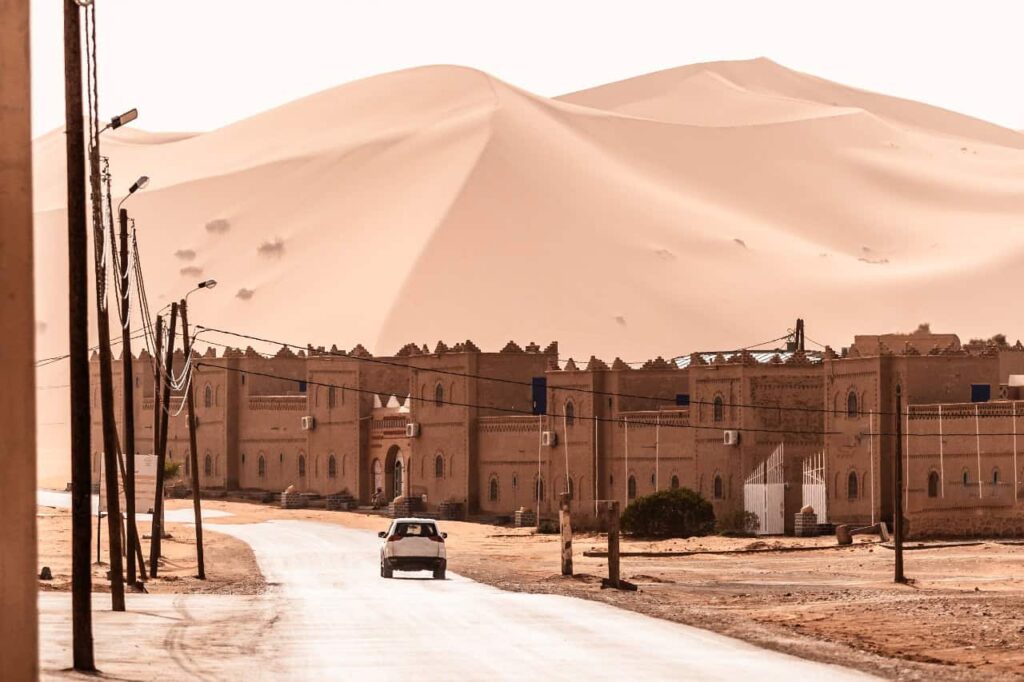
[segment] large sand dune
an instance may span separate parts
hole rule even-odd
[[[630,361],[706,348],[742,346],[781,335],[798,315],[807,319],[809,337],[839,346],[858,332],[909,329],[924,321],[968,335],[1019,334],[1021,326],[1011,313],[1024,238],[1024,134],[931,106],[845,87],[762,60],[690,65],[551,99],[535,96],[471,68],[435,66],[392,73],[340,86],[208,133],[181,134],[116,131],[103,139],[120,192],[142,173],[152,177],[151,185],[128,204],[136,220],[151,302],[159,306],[185,293],[198,278],[215,277],[221,286],[190,298],[194,321],[301,343],[365,345],[376,353],[392,353],[404,344],[472,339],[483,348],[496,349],[509,340],[560,341],[563,355],[621,356]],[[39,357],[65,352],[67,340],[63,132],[55,131],[35,141]],[[45,414],[67,401],[63,390],[41,392],[44,424],[61,420]],[[66,364],[39,377],[41,385],[66,383]],[[55,423],[41,432],[45,444],[65,432],[66,425]]]

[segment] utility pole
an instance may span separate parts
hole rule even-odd
[[[896,394],[896,417],[894,470],[893,483],[893,506],[894,512],[893,531],[895,554],[894,582],[904,584],[908,582],[904,574],[903,560],[904,518],[903,503],[903,473],[902,452],[902,403],[901,388],[897,385]]]
[[[73,666],[76,671],[95,672],[91,612],[91,569],[90,565],[91,509],[89,368],[88,352],[87,247],[85,192],[85,160],[79,4],[74,0],[64,0],[64,50],[67,180],[69,316],[71,469],[72,473],[72,598]]]
[[[608,578],[601,582],[606,586],[615,589],[620,589],[620,564],[619,531],[620,520],[619,511],[619,504],[617,500],[601,501],[601,503],[607,530],[608,558]]]
[[[155,433],[157,454],[156,469],[156,486],[151,533],[150,575],[156,578],[158,574],[158,562],[161,551],[161,542],[163,535],[163,494],[164,472],[169,421],[169,409],[174,343],[178,310],[178,303],[172,303],[167,346],[165,350],[165,363],[161,385],[161,393],[157,407],[160,417],[159,433]],[[155,403],[158,396],[154,395]],[[154,359],[158,363],[160,359]]]
[[[198,579],[206,580],[205,571],[199,473],[193,380],[189,380],[187,384],[186,393],[188,412],[188,424],[190,451],[190,460],[196,541]],[[182,330],[185,349],[185,363],[191,363],[192,357],[192,350],[187,315],[187,298],[183,298],[179,304],[182,323]],[[193,379],[198,370],[193,366],[191,370]]]
[[[561,574],[564,576],[573,576],[573,561],[572,546],[573,534],[571,522],[571,505],[572,495],[567,492],[559,493],[560,526],[562,547],[561,548]]]
[[[130,585],[135,585],[137,580],[136,571],[136,551],[140,559],[139,570],[143,579],[145,578],[145,566],[141,559],[141,546],[136,523],[135,467],[134,380],[129,298],[130,281],[128,249],[128,212],[122,208],[119,212],[119,243],[121,295],[120,307],[122,323],[122,381],[123,403],[122,417],[123,435],[122,440],[125,463],[124,487],[126,502],[127,526],[127,580]]]

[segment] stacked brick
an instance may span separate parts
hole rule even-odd
[[[349,492],[340,492],[331,494],[326,497],[326,510],[345,511],[356,508],[357,504],[355,499]]]

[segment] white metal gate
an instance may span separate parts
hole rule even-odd
[[[780,444],[766,460],[757,465],[744,482],[744,510],[756,514],[758,521],[757,535],[780,535],[784,533],[784,506],[785,488],[783,467],[784,445]]]
[[[803,461],[802,494],[802,506],[811,506],[814,510],[819,524],[826,523],[827,519],[827,502],[824,451],[806,457]]]

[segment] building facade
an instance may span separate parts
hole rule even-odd
[[[907,517],[918,535],[1024,534],[1024,457],[1017,458],[1016,376],[1024,379],[1024,348],[994,345],[962,347],[957,336],[919,332],[859,337],[840,353],[788,349],[697,353],[668,361],[658,358],[635,368],[621,361],[559,362],[557,344],[519,346],[511,341],[499,352],[483,352],[470,341],[431,349],[410,344],[392,356],[374,357],[360,345],[350,351],[284,348],[271,358],[248,348],[194,356],[191,380],[195,391],[201,486],[209,489],[281,491],[287,488],[324,495],[347,492],[363,505],[378,499],[412,498],[428,512],[453,503],[472,516],[504,517],[524,508],[546,516],[556,514],[558,493],[571,492],[573,510],[583,521],[594,518],[597,500],[618,500],[624,506],[637,497],[673,487],[692,488],[711,502],[719,520],[753,511],[762,527],[791,533],[794,515],[813,498],[820,521],[864,525],[892,518],[898,394]],[[137,441],[141,452],[152,451],[154,405],[152,364],[145,352],[135,364]],[[172,392],[167,453],[187,481],[189,441],[180,392]],[[173,361],[175,377],[187,375],[185,358],[178,352]]]

